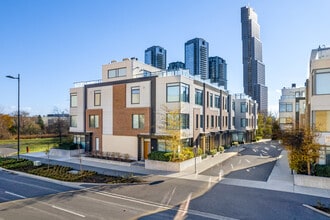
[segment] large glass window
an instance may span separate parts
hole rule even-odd
[[[94,106],[100,106],[101,104],[101,91],[97,90],[98,91],[94,91]]]
[[[195,104],[202,105],[203,105],[203,91],[198,89],[196,89],[195,92]]]
[[[70,107],[77,107],[77,94],[75,93],[71,93],[70,96]]]
[[[92,128],[98,128],[99,126],[99,115],[90,115],[89,118],[89,127]]]
[[[177,130],[181,128],[182,129],[189,129],[189,114],[185,114],[181,113],[182,114],[173,113],[170,113],[166,114],[166,123],[167,129],[172,130]]]
[[[279,106],[279,111],[282,112],[292,112],[293,110],[293,108],[292,103],[280,103]]]
[[[330,79],[330,72],[324,72],[320,73],[316,73],[315,76],[315,83],[314,94],[319,95],[326,94],[330,94],[330,85],[329,87]]]
[[[247,103],[246,102],[242,102],[240,103],[241,107],[241,113],[246,113],[248,109]]]
[[[140,102],[140,88],[138,87],[132,87],[131,90],[131,104],[139,104]]]
[[[179,102],[180,100],[180,88],[179,83],[174,83],[176,84],[167,84],[167,102]]]
[[[323,110],[321,111],[313,111],[313,123],[317,131],[324,132],[330,132],[330,110]]]
[[[77,116],[75,115],[71,115],[70,118],[70,127],[77,127]]]
[[[118,69],[114,69],[108,70],[108,78],[121,77],[126,76],[126,68],[120,68]]]
[[[132,117],[132,128],[135,129],[140,129],[144,128],[145,118],[143,114],[133,114]]]
[[[204,116],[202,115],[200,115],[200,127],[203,128],[204,128]]]
[[[189,102],[189,85],[182,83],[170,83],[172,84],[167,84],[167,102]]]

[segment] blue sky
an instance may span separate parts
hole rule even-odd
[[[330,46],[330,0],[293,0],[289,1],[281,0],[266,1],[196,0],[165,1],[149,0],[0,0],[0,113],[11,113],[17,110],[17,81],[6,78],[5,75],[21,76],[21,109],[33,115],[53,113],[55,107],[63,111],[69,109],[69,90],[75,82],[101,79],[101,66],[113,60],[121,60],[126,57],[136,57],[143,62],[145,48],[155,45],[163,46],[167,51],[167,62],[184,61],[184,42],[199,36],[209,42],[210,56],[220,56],[228,62],[228,88],[232,94],[243,92],[241,25],[240,20],[240,8],[247,5],[255,9],[261,29],[261,40],[263,44],[263,58],[266,68],[266,82],[269,94],[269,110],[276,112],[278,108],[279,91],[283,87],[290,87],[292,82],[303,87],[307,74],[310,51],[320,45]]]

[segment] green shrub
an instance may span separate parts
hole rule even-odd
[[[217,151],[216,149],[211,149],[213,150],[210,150],[209,154],[213,156],[214,155],[218,152]]]
[[[219,146],[218,148],[218,152],[222,152],[220,153],[224,152],[225,148],[223,146]]]
[[[314,169],[314,172],[316,176],[326,177],[330,177],[330,165],[316,165]]]
[[[1,158],[0,161],[0,166],[7,169],[17,169],[28,166],[32,166],[33,164],[33,162],[26,159],[19,159],[19,160],[12,158]]]
[[[258,141],[262,139],[262,136],[256,136],[256,141]]]
[[[69,150],[75,150],[80,148],[80,149],[82,148],[81,144],[71,143],[62,143],[56,148],[60,149]]]
[[[148,159],[152,160],[165,161],[170,161],[172,157],[172,152],[155,151],[154,151],[148,154]]]

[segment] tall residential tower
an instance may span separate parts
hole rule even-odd
[[[209,44],[204,39],[200,38],[195,38],[190,40],[185,43],[185,65],[186,69],[189,69],[191,75],[200,75],[202,80],[203,79],[207,79],[208,77],[208,64],[209,48]]]
[[[145,50],[145,63],[153,66],[157,68],[165,70],[166,68],[166,50],[163,48],[159,46],[153,46]]]
[[[223,86],[226,91],[227,89],[227,66],[226,62],[223,58],[216,56],[212,57],[209,57],[209,79],[210,79],[212,83],[218,83],[219,86]]]
[[[250,96],[258,102],[259,112],[266,113],[268,112],[268,89],[265,84],[265,66],[263,62],[262,55],[262,44],[260,40],[260,27],[257,20],[257,15],[253,9],[246,6],[241,8],[242,39],[243,53],[243,79],[244,93]]]

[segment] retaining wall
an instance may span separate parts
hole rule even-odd
[[[312,187],[330,190],[330,178],[324,177],[312,176],[295,174],[294,177],[294,184],[299,186]]]
[[[194,158],[181,162],[168,162],[153,160],[145,160],[145,167],[146,169],[157,170],[167,171],[180,172],[187,168],[191,166],[194,166],[195,162],[195,158]],[[197,156],[199,157],[196,157],[196,164],[200,163],[202,159],[201,160],[201,156]]]

